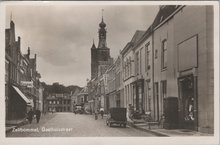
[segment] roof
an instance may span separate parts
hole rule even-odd
[[[167,18],[175,11],[181,6],[179,5],[163,5],[165,6],[160,6],[160,9],[156,16],[152,25],[154,29],[156,27]]]
[[[88,94],[88,87],[84,87],[79,93],[78,95],[87,94]]]
[[[92,49],[96,49],[96,47],[94,43],[94,42],[93,40],[93,44],[91,48]]]
[[[138,40],[142,37],[145,32],[146,31],[137,30],[132,38],[132,40],[130,42],[134,44],[137,42],[138,42]]]
[[[130,42],[129,41],[121,52],[122,54],[127,52],[131,46],[135,45],[138,41],[139,39],[140,41],[140,39],[145,33],[145,31],[139,30],[137,30],[133,36]]]
[[[74,90],[73,96],[77,95],[80,91],[79,87],[78,89],[77,87],[75,91]]]
[[[177,10],[180,6],[181,5],[163,5],[159,7],[161,8],[160,9],[155,18],[152,25],[150,25],[143,35],[138,39],[137,40],[134,45],[134,49],[137,48],[138,45],[142,43],[141,42],[150,36],[154,28],[156,28],[158,26],[166,19]]]

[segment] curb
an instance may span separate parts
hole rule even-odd
[[[169,135],[162,133],[154,131],[147,129],[142,128],[137,126],[132,123],[128,122],[128,125],[134,128],[145,132],[150,133],[157,136],[164,137],[169,137]]]

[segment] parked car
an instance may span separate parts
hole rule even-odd
[[[75,114],[83,114],[84,112],[83,107],[81,106],[76,106],[76,109],[74,111]]]
[[[106,121],[106,125],[110,126],[110,127],[114,124],[120,125],[121,126],[126,127],[127,123],[126,112],[126,108],[121,108],[115,107],[117,108],[110,108],[110,112],[108,116]]]

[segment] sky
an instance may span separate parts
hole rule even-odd
[[[101,21],[102,13],[102,9],[104,9],[103,16],[105,24],[106,22],[107,34],[107,45],[110,49],[110,53],[113,58],[117,57],[119,53],[131,39],[136,30],[146,30],[152,23],[159,9],[159,6],[149,6],[145,5],[140,6],[136,5],[132,6],[122,5],[47,5],[11,5],[6,7],[6,28],[9,28],[10,19],[14,20],[15,26],[16,37],[21,36],[21,52],[26,55],[28,46],[30,47],[32,58],[36,52],[37,56],[37,70],[41,75],[41,81],[50,84],[57,82],[64,85],[77,85],[82,87],[86,85],[86,80],[91,78],[91,58],[90,49],[94,40],[96,47],[98,44],[98,34],[99,24]]]

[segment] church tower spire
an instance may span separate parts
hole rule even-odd
[[[104,22],[103,17],[103,13],[104,9],[102,9],[102,20],[100,24],[99,25],[100,29],[99,27],[99,33],[98,31],[99,35],[99,39],[98,48],[103,48],[107,47],[106,38],[106,28],[105,30],[106,24]]]

